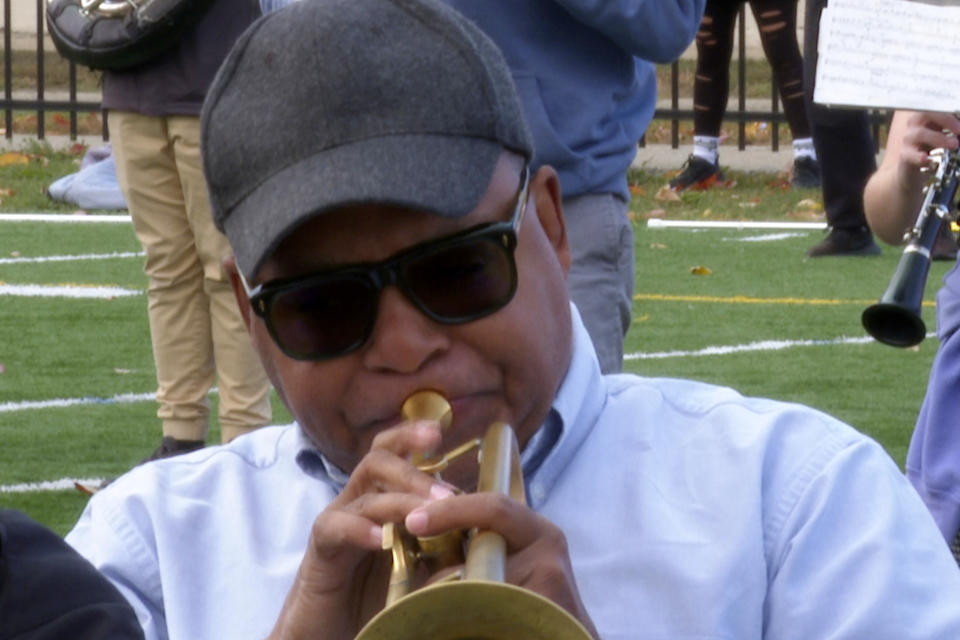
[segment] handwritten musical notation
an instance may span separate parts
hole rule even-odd
[[[818,48],[819,53],[814,100],[825,105],[907,109],[952,112],[960,110],[960,6],[940,6],[912,0],[830,0],[821,18]]]

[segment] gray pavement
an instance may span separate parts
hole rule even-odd
[[[722,168],[751,172],[778,172],[791,169],[793,159],[792,149],[789,143],[785,145],[781,143],[779,150],[775,152],[766,145],[751,145],[741,152],[734,141],[720,147],[719,163]],[[679,169],[692,150],[690,143],[682,143],[679,149],[673,149],[668,145],[649,145],[639,149],[632,164],[633,168],[645,168],[653,170],[664,171]],[[882,157],[882,152],[877,157],[878,164]]]
[[[744,151],[738,151],[735,143],[729,147],[721,146],[719,161],[721,167],[741,171],[778,172],[789,168],[792,164],[792,151],[789,145],[785,146],[781,145],[779,151],[773,152],[769,147],[749,146]],[[689,143],[682,143],[679,149],[673,149],[668,145],[649,145],[639,149],[631,166],[637,168],[644,168],[661,171],[674,170],[679,169],[692,150]]]

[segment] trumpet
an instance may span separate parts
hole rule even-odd
[[[528,640],[587,640],[592,637],[571,614],[547,598],[526,589],[505,583],[506,545],[502,536],[492,531],[457,531],[426,538],[417,538],[406,532],[398,522],[384,526],[383,548],[392,554],[393,564],[385,607],[361,631],[355,640],[503,640],[521,638]],[[489,426],[483,438],[470,441],[439,457],[417,456],[413,461],[422,471],[438,474],[455,458],[473,451],[478,451],[479,471],[477,491],[492,491],[507,494],[517,501],[526,502],[517,441],[513,429],[501,421]],[[441,395],[433,391],[419,391],[406,400],[402,414],[407,419],[434,419],[449,425],[452,418],[450,406]],[[423,588],[410,591],[411,574],[420,561],[433,571],[463,563],[462,570]]]
[[[895,272],[886,290],[880,300],[863,311],[861,320],[868,333],[879,341],[892,346],[909,347],[917,345],[925,338],[926,328],[921,315],[921,305],[931,260],[931,251],[942,224],[948,224],[955,219],[954,204],[960,180],[960,153],[945,149],[935,149],[929,154],[936,166],[932,177],[925,189],[925,197],[914,225],[905,235],[906,244]]]

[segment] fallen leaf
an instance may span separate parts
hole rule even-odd
[[[744,202],[738,203],[739,207],[744,208],[751,208],[755,207],[758,203],[750,201],[752,202]]]
[[[720,187],[724,186],[724,183],[719,181],[719,174],[715,174],[707,178],[688,187],[691,191],[705,191],[715,186]]]
[[[791,187],[789,171],[780,171],[774,179],[768,182],[768,187],[778,190],[785,191],[791,189]]]
[[[641,185],[631,184],[629,188],[630,193],[634,196],[641,196],[646,195],[646,191]]]
[[[791,211],[787,212],[786,217],[790,219],[804,221],[822,221],[826,218],[822,211],[803,210],[801,211]]]
[[[10,256],[15,257],[19,257],[21,256],[21,252],[15,250],[10,253]]]
[[[701,217],[704,218],[708,218],[713,215],[712,214],[712,209],[708,208],[702,212]]]
[[[0,374],[6,373],[5,372],[5,365],[1,363],[0,364]]]
[[[694,275],[712,275],[713,271],[707,267],[701,265],[690,267],[690,273]]]
[[[647,322],[650,318],[649,314],[644,314],[642,315],[637,317],[633,319],[633,323],[640,323]]]
[[[75,489],[82,493],[86,495],[94,495],[99,489],[99,487],[83,484],[77,481],[74,481],[74,485]]]
[[[29,156],[25,154],[17,152],[7,152],[0,154],[0,166],[8,166],[18,164],[29,164],[30,160]]]
[[[680,195],[668,185],[663,185],[657,192],[654,200],[668,202],[677,202],[681,201]]]
[[[130,369],[118,368],[114,368],[114,372],[118,374],[124,375],[125,374],[129,374],[133,372],[134,371]]]
[[[817,211],[822,211],[823,207],[822,203],[816,200],[807,198],[800,201],[796,205],[798,209],[803,209]]]
[[[12,189],[4,188],[0,188],[0,197],[6,197],[13,196],[16,192]]]
[[[661,243],[651,243],[649,246],[650,249],[660,250],[667,249],[668,245]]]
[[[653,218],[661,218],[665,217],[667,213],[665,209],[654,209],[645,213],[644,217],[648,219]]]

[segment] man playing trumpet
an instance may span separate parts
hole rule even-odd
[[[259,20],[239,41],[210,90],[202,118],[205,167],[216,218],[232,243],[229,272],[255,347],[297,423],[258,431],[228,445],[138,467],[93,498],[68,540],[111,578],[137,611],[148,638],[353,638],[383,606],[390,570],[383,532],[401,522],[416,537],[475,527],[500,534],[506,545],[505,581],[550,599],[595,638],[960,638],[960,574],[918,497],[880,446],[826,415],[795,405],[743,398],[731,390],[691,382],[602,375],[588,337],[563,283],[570,261],[556,174],[548,167],[530,169],[531,143],[508,69],[493,44],[465,18],[434,0],[304,0]],[[492,493],[457,493],[476,484],[476,466],[460,457],[439,478],[417,468],[413,459],[481,436],[497,420],[512,424],[519,441],[528,504]],[[402,420],[399,409],[411,393],[438,390],[452,405],[453,423],[443,432],[435,420]]]

